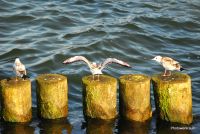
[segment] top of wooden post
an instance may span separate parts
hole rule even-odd
[[[89,84],[93,83],[91,84],[102,83],[107,84],[115,82],[117,82],[117,80],[113,77],[106,75],[99,75],[99,80],[97,80],[98,75],[97,77],[96,75],[94,76],[95,78],[93,81],[93,75],[88,75],[90,76],[84,76],[82,79],[83,83],[87,84],[91,83]]]
[[[8,86],[12,87],[13,85],[13,87],[17,85],[20,86],[22,86],[26,84],[30,84],[30,79],[25,79],[25,80],[21,78],[17,78],[17,81],[15,77],[12,77],[12,78],[8,80],[9,79],[5,79],[1,80],[1,86],[6,87],[4,86]]]
[[[150,77],[146,75],[140,74],[127,74],[129,75],[124,75],[120,77],[120,82],[123,83],[132,82],[130,83],[135,83],[149,81],[150,79]]]
[[[178,73],[172,73],[172,75],[170,76],[162,76],[162,74],[156,74],[152,76],[152,80],[156,82],[163,82],[178,83],[183,83],[188,81],[189,79],[190,81],[190,76],[188,74]]]
[[[53,83],[57,83],[58,81],[62,81],[66,80],[66,77],[62,75],[58,74],[43,74],[39,75],[36,79],[38,81],[42,83],[50,84]]]

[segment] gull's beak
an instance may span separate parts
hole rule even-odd
[[[155,58],[154,58],[150,60],[155,60]]]

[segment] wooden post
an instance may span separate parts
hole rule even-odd
[[[5,79],[1,81],[1,92],[0,94],[1,98],[2,116],[4,121],[13,122],[28,122],[31,120],[32,116],[32,108],[31,89],[31,81],[28,79],[24,80],[20,78],[17,79],[17,82],[15,78],[11,78],[10,80]]]
[[[65,76],[57,74],[42,74],[36,78],[37,86],[37,96],[38,112],[39,116],[45,119],[53,119],[65,117],[68,115],[68,94],[67,79]]]
[[[164,120],[172,122],[176,122],[184,124],[188,124],[192,123],[192,102],[191,83],[190,75],[178,73],[174,73],[169,77],[164,77],[160,75],[155,75],[152,77],[154,93],[155,98],[156,108],[160,118]]]
[[[120,82],[119,87],[120,87],[119,91],[120,101],[120,105],[119,110],[120,108],[120,114],[122,117],[123,118],[130,120],[136,121],[143,122],[149,119],[152,115],[150,99],[150,77],[147,76],[142,74],[131,74],[129,75],[124,75],[120,77]]]
[[[95,80],[93,80],[93,76],[91,75],[89,76],[87,76],[83,77],[82,81],[83,85],[83,112],[85,117],[95,118],[100,119],[105,119],[107,120],[115,118],[117,114],[117,108],[116,104],[117,96],[117,81],[115,78],[105,75],[100,75],[98,81],[95,77]]]

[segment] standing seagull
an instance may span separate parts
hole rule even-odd
[[[13,69],[16,75],[16,80],[17,82],[17,77],[19,77],[24,78],[22,79],[28,78],[26,71],[25,65],[21,63],[20,59],[18,58],[16,58],[13,66]]]
[[[186,69],[183,69],[181,65],[180,66],[179,62],[176,61],[169,57],[165,57],[157,56],[152,59],[153,60],[154,60],[159,63],[165,68],[165,72],[164,72],[163,76],[171,76],[171,71],[178,70],[176,71],[181,71]],[[167,75],[167,71],[169,71],[169,75]]]
[[[63,63],[66,64],[78,61],[84,61],[88,65],[93,76],[93,81],[94,79],[94,75],[97,75],[98,77],[98,81],[99,79],[99,75],[102,74],[102,70],[106,67],[106,65],[110,63],[114,63],[119,64],[123,66],[129,67],[131,66],[127,63],[117,59],[113,58],[107,58],[103,63],[99,64],[95,63],[96,62],[91,62],[84,57],[82,56],[76,56],[69,58],[64,61]]]

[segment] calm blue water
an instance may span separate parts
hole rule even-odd
[[[174,0],[152,1],[126,0],[120,1],[104,0],[100,1],[96,0],[70,0],[66,1],[56,0],[52,1],[38,0],[33,1],[29,0],[18,0],[14,2],[11,0],[0,0],[0,77],[1,79],[13,76],[12,67],[13,61],[8,60],[18,56],[27,67],[32,80],[33,121],[29,124],[12,124],[0,122],[0,133],[25,133],[70,133],[74,134],[91,133],[104,133],[108,134],[113,133],[127,134],[132,133],[139,133],[143,134],[150,133],[198,133],[200,129],[200,72],[200,0]],[[123,74],[136,73],[142,73],[150,75],[164,71],[161,66],[149,60],[157,55],[169,56],[179,61],[188,70],[184,72],[189,74],[192,78],[193,107],[194,123],[190,126],[180,126],[177,124],[168,124],[157,122],[155,114],[149,123],[145,124],[132,123],[117,120],[111,123],[107,123],[99,121],[91,121],[86,124],[83,118],[82,109],[82,95],[81,78],[86,75],[90,74],[89,69],[82,63],[76,63],[69,65],[62,65],[62,60],[75,55],[81,55],[85,56],[92,61],[102,61],[108,57],[114,57],[126,61],[131,64],[134,68],[129,69],[116,65],[111,65],[103,71],[104,73],[117,78]],[[69,115],[67,120],[49,121],[43,121],[37,118],[36,113],[35,77],[43,73],[60,73],[68,76],[69,84]],[[154,111],[155,109],[152,93],[152,105]],[[182,130],[176,129],[177,126],[188,130]]]

